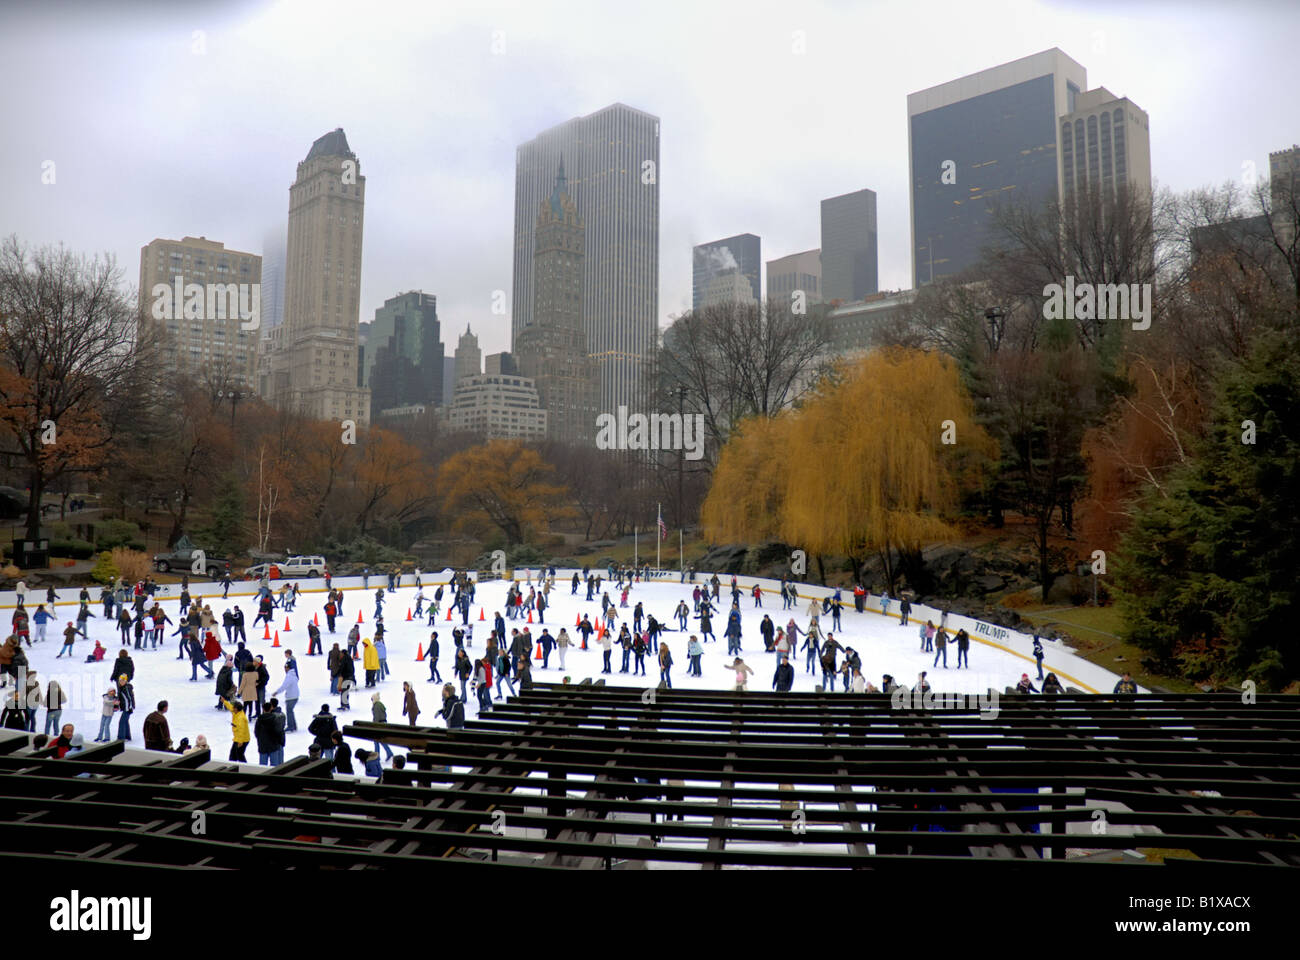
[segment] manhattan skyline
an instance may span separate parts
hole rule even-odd
[[[1300,30],[1300,14],[1282,4],[1197,12],[1174,21],[1163,4],[1012,3],[987,18],[972,15],[980,4],[937,4],[915,12],[879,4],[814,3],[797,10],[761,4],[662,5],[631,30],[621,13],[590,4],[512,9],[445,3],[432,8],[389,3],[362,14],[347,4],[285,2],[131,6],[57,3],[1,13],[0,54],[16,74],[37,78],[1,93],[12,136],[0,160],[0,232],[37,244],[61,242],[80,253],[114,253],[128,285],[136,282],[139,248],[156,237],[202,236],[259,254],[265,232],[286,228],[285,196],[305,147],[327,130],[343,127],[369,178],[359,314],[364,321],[401,290],[420,289],[437,296],[444,329],[458,332],[471,323],[485,354],[509,349],[516,149],[545,129],[620,102],[661,118],[659,327],[690,306],[693,245],[747,231],[763,237],[765,261],[819,246],[819,201],[868,186],[877,192],[880,290],[910,287],[906,94],[1056,46],[1088,68],[1088,82],[1131,98],[1151,116],[1152,168],[1157,185],[1182,190],[1267,174],[1268,153],[1300,141],[1295,117],[1262,94],[1300,87],[1300,70],[1286,45]],[[751,78],[745,98],[728,99],[734,76]],[[47,161],[54,161],[55,183],[41,182]],[[506,312],[491,309],[500,290]]]

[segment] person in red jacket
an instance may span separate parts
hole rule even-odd
[[[74,725],[70,723],[62,726],[60,736],[51,739],[47,745],[47,748],[57,748],[56,755],[59,759],[65,757],[68,751],[71,747],[71,740],[75,731]]]

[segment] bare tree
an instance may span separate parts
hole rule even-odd
[[[115,422],[130,411],[131,391],[151,368],[149,344],[137,344],[138,312],[132,297],[120,289],[122,274],[111,256],[88,259],[61,248],[46,247],[32,253],[11,236],[0,247],[0,425],[6,428],[2,451],[24,461],[29,485],[26,537],[39,537],[41,498],[50,480],[66,471],[94,471],[102,462],[112,442]]]
[[[705,457],[711,467],[735,425],[750,416],[770,417],[796,402],[812,388],[827,361],[830,343],[829,329],[820,310],[796,313],[787,299],[774,298],[761,303],[723,303],[681,315],[666,332],[660,355],[655,401],[666,412],[678,411],[680,391],[685,389],[680,404],[687,413],[704,415],[707,439]]]

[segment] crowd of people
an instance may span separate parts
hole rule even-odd
[[[699,584],[691,570],[689,599],[682,597],[668,617],[656,617],[634,593],[649,569],[612,566],[572,573],[570,595],[600,605],[599,613],[584,612],[573,626],[551,631],[544,618],[557,582],[554,567],[510,582],[503,609],[493,614],[481,654],[473,650],[475,581],[462,571],[427,597],[417,570],[414,620],[426,614],[433,627],[446,596],[451,639],[449,677],[439,669],[444,645],[435,629],[417,658],[427,662],[439,703],[432,713],[453,730],[464,726],[471,695],[479,716],[489,715],[507,688],[511,697],[531,685],[535,659],[547,671],[555,655],[561,673],[572,650],[601,649],[602,673],[648,676],[647,660],[654,659],[660,688],[670,690],[675,663],[667,632],[690,635],[682,647],[689,676],[700,677],[707,644],[720,642],[714,628],[717,619],[727,644],[725,665],[734,675],[734,691],[746,691],[756,670],[743,659],[743,608],[763,610],[764,591],[758,583],[743,591],[734,575],[729,580],[729,608],[722,614],[722,580],[716,575]],[[117,626],[123,646],[111,663],[94,743],[132,739],[131,720],[137,709],[133,654],[166,650],[166,630],[178,640],[176,660],[190,661],[190,682],[214,682],[215,708],[228,714],[231,730],[230,761],[248,762],[248,746],[256,740],[259,764],[273,766],[283,762],[287,734],[298,730],[296,710],[301,694],[299,664],[290,648],[276,665],[248,649],[244,614],[237,603],[216,618],[210,603],[191,595],[187,576],[180,584],[178,623],[163,611],[152,577],[131,585],[122,580],[101,589],[102,619]],[[376,590],[371,636],[363,636],[359,621],[326,652],[317,617],[307,621],[308,657],[324,656],[337,714],[326,701],[307,722],[311,755],[330,760],[335,773],[354,774],[353,756],[367,774],[382,770],[381,749],[394,766],[401,760],[384,742],[353,753],[339,730],[337,715],[349,712],[360,673],[370,694],[371,720],[388,723],[388,706],[379,687],[390,675],[382,607],[397,588],[398,575],[389,572],[387,585]],[[899,683],[886,673],[879,688],[865,678],[860,653],[835,637],[842,632],[843,599],[840,589],[803,607],[795,585],[786,579],[779,586],[784,625],[764,610],[757,629],[763,653],[773,655],[771,690],[793,690],[798,656],[819,690],[891,694]],[[84,748],[84,736],[60,718],[68,697],[55,679],[45,685],[29,665],[23,647],[45,641],[58,593],[51,587],[29,619],[25,584],[19,583],[11,633],[0,649],[0,683],[16,680],[0,718],[0,726],[35,733],[38,708],[46,708],[43,736],[60,757]],[[932,669],[948,667],[948,647],[955,648],[954,669],[969,669],[970,636],[965,629],[949,630],[947,609],[918,627],[919,652],[934,655]],[[164,699],[145,718],[141,730],[145,748],[181,752],[209,748],[204,736],[172,742]],[[294,610],[301,593],[298,584],[283,583],[277,593],[264,578],[257,585],[255,626]],[[81,587],[78,612],[63,631],[63,647],[55,659],[72,655],[76,642],[88,639],[85,623],[92,617],[90,591]],[[346,598],[327,576],[323,612],[328,634],[336,634]],[[411,681],[402,682],[401,715],[413,728],[423,712]],[[1044,676],[1042,640],[1034,636],[1034,654],[1044,695],[1066,692],[1054,672]],[[865,614],[870,593],[859,584],[853,589],[854,609]],[[898,597],[899,627],[908,627],[912,603]],[[104,661],[106,649],[97,639],[85,663]],[[1025,673],[1015,688],[1020,693],[1039,693]],[[1136,693],[1136,686],[1126,673],[1114,692]],[[881,592],[881,612],[888,617],[893,597]],[[929,690],[928,672],[921,672],[916,686]],[[230,588],[229,571],[222,580],[223,598]]]

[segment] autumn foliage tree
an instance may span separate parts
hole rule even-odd
[[[953,537],[951,522],[962,486],[972,481],[983,460],[993,454],[993,443],[974,421],[972,404],[961,385],[955,362],[937,353],[893,348],[876,351],[846,369],[801,408],[771,419],[748,420],[724,449],[702,514],[707,535],[713,540],[751,540],[775,536],[815,554],[848,555],[858,570],[870,550],[880,552],[891,587],[897,575],[893,554],[919,550],[921,544]]]
[[[554,481],[555,468],[542,459],[538,451],[517,441],[494,440],[461,452],[445,462],[438,473],[437,488],[455,530],[481,536],[493,529],[501,531],[509,545],[521,544],[556,521],[574,516],[576,512],[568,504],[567,489]]]
[[[119,286],[122,274],[111,258],[89,259],[62,248],[43,248],[32,253],[11,236],[0,247],[0,421],[5,436],[1,450],[22,460],[27,476],[29,495],[26,536],[31,540],[39,537],[42,495],[52,480],[69,471],[91,471],[104,462],[116,423],[128,408],[142,372],[149,370],[149,348],[136,343],[136,307]]]

